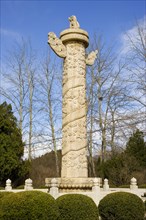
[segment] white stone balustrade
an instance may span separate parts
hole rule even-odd
[[[7,191],[11,191],[12,190],[11,181],[9,178],[6,182],[6,185],[5,190]]]
[[[137,184],[137,180],[133,177],[131,180],[130,188],[110,188],[108,183],[108,179],[104,179],[103,188],[100,188],[101,184],[101,182],[100,178],[93,178],[92,191],[88,192],[78,192],[85,195],[87,195],[92,198],[97,205],[98,205],[101,199],[104,198],[107,194],[115,192],[130,192],[138,196],[144,201],[146,200],[145,196],[142,196],[145,194],[146,190],[146,189],[142,188],[138,188]],[[11,182],[10,178],[6,181],[6,185],[5,190],[0,190],[1,191],[11,191],[15,193],[20,192],[27,190],[33,190],[32,181],[31,179],[26,179],[25,181],[25,185],[24,189],[12,189]],[[50,189],[49,194],[51,194],[55,199],[64,194],[69,193],[67,192],[63,193],[59,191],[59,180],[56,178],[52,178],[50,184]],[[48,190],[46,189],[36,189],[36,190],[48,193]]]

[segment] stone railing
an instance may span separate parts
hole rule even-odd
[[[33,190],[32,181],[30,178],[25,180],[24,190]],[[13,191],[11,183],[11,181],[9,178],[6,182],[5,190],[8,191]]]
[[[87,195],[91,197],[95,202],[98,206],[100,200],[108,194],[110,193],[117,192],[121,192],[119,191],[126,192],[130,192],[137,195],[138,196],[144,201],[146,200],[146,196],[145,198],[146,193],[146,189],[142,189],[138,188],[137,181],[134,177],[133,177],[130,182],[130,184],[129,188],[110,188],[108,183],[108,179],[104,179],[103,186],[104,187],[100,187],[98,178],[94,178],[93,184],[92,191],[88,192],[79,192],[81,191],[74,192],[72,193],[77,193]],[[33,181],[29,178],[30,179],[26,179],[25,182],[24,189],[12,189],[11,181],[9,178],[6,182],[5,190],[0,190],[1,191],[8,191],[17,192],[31,190],[35,190],[42,191],[48,193],[49,193],[55,198],[56,198],[62,195],[67,194],[59,192],[59,186],[58,181],[55,177],[51,180],[50,189],[34,189],[33,186]]]

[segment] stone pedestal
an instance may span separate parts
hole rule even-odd
[[[100,187],[102,182],[101,178],[55,178],[57,182],[58,192],[59,193],[78,192],[91,192],[96,191],[97,193],[97,188],[99,192],[100,191]],[[46,186],[49,188],[49,192],[52,193],[52,178],[46,178],[45,181]]]
[[[62,128],[62,164],[61,177],[58,181],[60,190],[64,191],[68,191],[92,189],[93,183],[92,178],[88,178],[87,161],[87,140],[86,117],[87,112],[86,99],[86,65],[92,65],[96,57],[97,51],[94,51],[87,55],[85,49],[88,47],[89,41],[88,33],[80,28],[79,24],[75,16],[71,16],[69,19],[70,23],[70,28],[65,30],[60,33],[60,39],[56,37],[55,33],[49,33],[49,38],[48,42],[50,46],[56,54],[64,59],[63,70],[63,80],[62,85],[63,89]],[[49,184],[50,180],[49,179],[45,181]]]

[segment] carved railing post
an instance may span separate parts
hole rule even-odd
[[[108,191],[109,189],[108,179],[104,179],[103,189],[104,191]]]
[[[9,178],[6,182],[6,185],[5,190],[7,191],[11,191],[12,190],[11,181]]]
[[[136,178],[133,177],[131,180],[130,185],[130,189],[133,190],[137,190],[138,189],[137,182]]]
[[[93,181],[92,192],[97,193],[101,192],[100,191],[100,178],[94,178]]]
[[[32,181],[30,178],[25,180],[25,184],[24,189],[27,190],[33,190]]]
[[[58,198],[57,197],[59,193],[58,188],[58,182],[56,178],[54,178],[51,180],[50,193],[54,198]]]

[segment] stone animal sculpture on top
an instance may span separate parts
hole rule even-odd
[[[73,29],[77,28],[80,28],[80,26],[77,20],[76,16],[72,15],[74,16],[69,17],[70,24],[70,28],[75,28]]]

